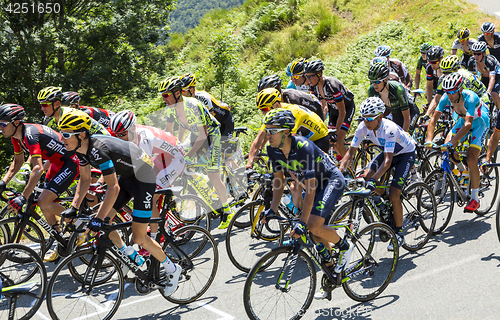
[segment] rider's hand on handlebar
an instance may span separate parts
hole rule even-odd
[[[261,222],[265,224],[266,222],[267,224],[267,219],[265,218],[269,218],[275,216],[276,214],[273,209],[269,208],[271,209],[268,209],[263,212],[263,216],[261,220]]]
[[[88,228],[86,232],[84,233],[86,234],[90,231],[97,233],[102,230],[103,221],[102,219],[95,217],[90,221],[89,225],[88,223]]]
[[[290,234],[290,237],[298,238],[302,236],[305,232],[307,227],[306,223],[302,221],[297,221],[299,222],[295,223],[293,228]]]
[[[366,183],[366,189],[370,189],[368,190],[374,191],[376,188],[376,180],[374,178],[370,178]]]
[[[23,205],[27,202],[25,197],[21,194],[17,196],[10,199],[8,203],[10,205],[11,209],[10,211],[12,212],[13,211],[17,212],[22,209]]]
[[[425,149],[430,150],[433,148],[434,144],[432,141],[426,141],[424,145]]]
[[[440,146],[441,151],[446,151],[454,146],[452,144],[451,142],[447,142]]]
[[[71,207],[65,210],[61,213],[61,217],[66,219],[70,219],[75,218],[78,213],[78,209],[72,206],[69,206]]]

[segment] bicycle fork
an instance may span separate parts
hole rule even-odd
[[[277,282],[275,286],[275,288],[285,293],[289,292],[290,288],[289,284],[296,265],[297,260],[298,256],[298,252],[300,249],[300,245],[296,244],[294,249],[292,253],[289,253],[281,270]],[[289,267],[287,278],[285,282],[285,286],[283,288],[280,284],[281,281],[285,273],[285,271],[289,262],[290,262]]]

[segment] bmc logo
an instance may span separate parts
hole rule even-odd
[[[55,183],[58,184],[58,185],[68,177],[70,176],[72,172],[71,171],[69,168],[67,168],[62,172],[60,173],[55,177],[54,178]]]

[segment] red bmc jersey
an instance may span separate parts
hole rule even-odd
[[[37,157],[42,157],[43,160],[49,160],[54,166],[62,166],[65,160],[74,155],[74,152],[68,152],[61,139],[62,138],[61,134],[46,126],[35,124],[24,124],[22,128],[22,133],[23,139],[19,140],[12,137],[11,139],[14,147],[15,154],[19,154],[23,152],[29,152],[32,158]]]
[[[88,115],[106,128],[108,128],[110,120],[115,114],[114,112],[104,109],[97,108],[85,106],[80,106],[80,110],[88,114]]]
[[[142,125],[137,125],[137,130],[136,131],[139,139],[138,144],[149,156],[155,159],[155,166],[162,168],[167,168],[172,162],[181,161],[183,164],[184,154],[183,149],[178,146],[177,138],[171,134],[156,128]]]

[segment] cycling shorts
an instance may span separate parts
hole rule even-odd
[[[328,151],[330,147],[330,141],[329,136],[325,136],[315,141],[314,142],[315,145],[320,148],[323,152],[328,153]]]
[[[134,222],[144,223],[148,223],[151,217],[153,202],[153,197],[156,188],[154,171],[148,165],[142,166],[134,176],[126,177],[120,176],[118,182],[120,189],[119,193],[115,202],[113,208],[118,211],[128,203],[133,197],[134,199],[133,212],[132,213]],[[140,181],[135,177],[140,176]]]
[[[67,159],[63,162],[62,166],[58,166],[52,163],[47,173],[46,177],[48,181],[45,188],[59,196],[70,187],[71,184],[79,174],[79,160],[75,153],[74,155]]]
[[[393,178],[391,182],[390,186],[400,190],[402,190],[406,180],[408,178],[415,161],[415,151],[406,153],[400,154],[392,158],[391,168],[395,167],[394,168]],[[384,160],[384,153],[380,153],[375,159],[373,159],[369,166],[370,170],[377,171],[379,167],[383,164]]]
[[[500,74],[496,74],[495,79],[495,83],[493,87],[492,92],[494,92],[498,94],[500,94]],[[487,89],[489,86],[489,77],[487,77],[481,76],[481,81],[486,87]]]
[[[208,173],[212,173],[219,172],[220,170],[221,147],[221,137],[219,128],[218,127],[214,129],[214,132],[210,135],[211,143],[207,150],[205,154],[205,158],[207,159],[208,163],[206,168]]]
[[[321,181],[317,181],[316,191],[314,203],[310,214],[324,218],[326,223],[328,221],[331,213],[332,213],[335,206],[340,198],[342,197],[345,185],[345,181],[344,177],[338,168],[335,167],[331,173],[330,177],[326,178]]]
[[[345,99],[344,98],[344,103],[346,111],[346,112],[342,125],[341,129],[347,132],[349,131],[352,120],[355,113],[355,105],[353,100],[349,101]],[[330,129],[335,129],[338,118],[338,109],[329,109],[331,110],[329,118],[329,122],[328,127]]]
[[[410,112],[410,124],[412,123],[415,118],[419,113],[419,110],[415,103],[411,102],[409,102],[409,109],[408,109]],[[394,122],[402,128],[403,128],[404,122],[404,118],[402,114],[391,113],[393,114],[392,122],[393,121]]]
[[[467,138],[469,134],[473,134],[471,136],[470,146],[481,150],[488,130],[489,124],[489,119],[487,113],[485,117],[478,118],[473,121],[471,130],[463,137],[461,138],[460,142],[463,142]],[[460,117],[456,122],[452,130],[452,135],[455,136],[465,123],[465,119]]]

